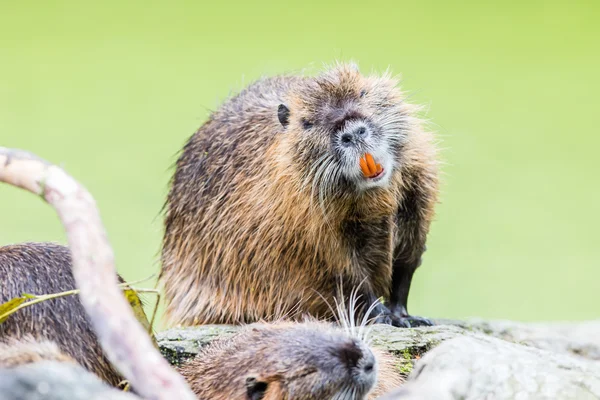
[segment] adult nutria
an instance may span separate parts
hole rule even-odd
[[[121,382],[122,378],[105,357],[78,296],[74,295],[48,300],[25,308],[11,315],[7,320],[0,324],[0,340],[5,342],[25,339],[25,345],[29,336],[42,341],[40,347],[30,345],[22,348],[27,349],[36,348],[41,351],[50,350],[48,342],[54,343],[62,353],[73,358],[82,366],[97,375],[108,383],[115,386]],[[76,285],[72,274],[70,250],[66,247],[50,243],[26,243],[0,247],[0,304],[26,293],[40,295],[57,293],[75,289]]]
[[[321,317],[332,317],[328,304],[340,299],[339,286],[347,293],[360,286],[361,299],[367,306],[383,296],[387,303],[378,305],[371,314],[380,322],[401,326],[431,324],[427,319],[409,316],[406,306],[413,273],[420,264],[438,193],[436,150],[430,133],[422,129],[416,107],[407,103],[395,80],[387,76],[362,76],[354,65],[338,65],[316,77],[280,76],[259,80],[222,105],[188,141],[179,157],[166,205],[165,232],[163,243],[161,280],[165,288],[166,314],[170,322],[185,325],[216,323],[242,323],[276,319],[283,315],[294,318],[304,314]]]
[[[280,322],[273,324],[255,324],[247,326],[234,336],[214,342],[179,369],[200,400],[251,399],[276,400],[341,399],[356,400],[374,397],[396,387],[402,382],[399,375],[394,369],[392,357],[369,348],[363,341],[327,324],[312,321],[303,323]]]

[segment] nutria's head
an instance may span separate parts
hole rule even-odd
[[[303,168],[300,172],[305,182],[341,194],[350,191],[363,191],[376,187],[385,187],[390,184],[392,175],[401,165],[402,148],[409,133],[411,118],[411,107],[404,103],[396,81],[387,76],[362,76],[354,64],[338,66],[315,78],[308,78],[300,82],[289,94],[285,102],[275,111],[283,129],[283,143],[287,141],[291,159]]]
[[[333,329],[330,325],[318,323],[279,323],[281,324],[251,325],[231,339],[226,339],[211,345],[208,349],[183,366],[180,371],[199,398],[264,400],[341,399],[355,400],[364,399],[375,384],[378,366],[374,354],[364,342]]]

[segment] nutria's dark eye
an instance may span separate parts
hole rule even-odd
[[[287,127],[287,126],[289,122],[289,116],[290,112],[288,108],[283,104],[280,104],[278,108],[278,119],[280,123],[281,123],[283,127]]]
[[[312,128],[313,127],[313,123],[309,121],[305,120],[302,120],[302,124],[304,129],[307,130]]]
[[[363,98],[367,93],[367,91],[363,89],[363,91],[362,89],[359,95],[360,95],[360,98]]]
[[[246,379],[247,396],[248,400],[259,400],[263,399],[267,389],[268,385],[266,382],[262,382],[252,377]]]

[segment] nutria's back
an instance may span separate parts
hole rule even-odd
[[[112,385],[118,385],[122,379],[105,357],[95,336],[85,311],[76,294],[42,302],[25,308],[13,314],[0,325],[0,342],[31,337],[55,343],[62,352],[76,360],[80,364]],[[52,294],[77,289],[71,270],[71,256],[68,248],[60,245],[48,243],[27,243],[0,247],[0,304],[26,293],[38,295]]]

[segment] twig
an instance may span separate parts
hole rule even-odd
[[[76,295],[80,293],[80,289],[74,289],[72,290],[49,294],[39,295],[35,295],[24,293],[19,298],[23,298],[24,302],[0,315],[0,321],[22,309],[38,303],[67,296]],[[132,287],[129,283],[122,283],[117,285],[125,290],[129,289],[137,293],[149,293],[156,294],[160,300],[160,295],[159,290],[155,289],[141,288]],[[156,309],[154,313],[156,313]]]
[[[150,332],[148,332],[151,336],[153,333],[153,329],[159,306],[161,297],[160,293],[157,289],[156,294],[157,296],[156,301],[150,322],[150,329],[149,327]]]
[[[25,297],[31,300],[26,301],[4,313],[5,314],[0,315],[0,321],[12,314],[22,309],[41,302],[57,298],[78,294],[80,290],[76,289],[72,290],[53,294],[43,295],[29,295],[23,294],[21,298]]]
[[[65,228],[73,261],[73,274],[81,294],[80,299],[89,316],[99,340],[108,358],[130,383],[137,393],[147,399],[164,400],[180,399],[185,400],[196,400],[182,377],[175,372],[154,346],[149,336],[135,318],[132,310],[118,287],[113,253],[109,243],[94,200],[86,189],[61,169],[29,153],[0,147],[0,180],[39,195],[54,207]]]

